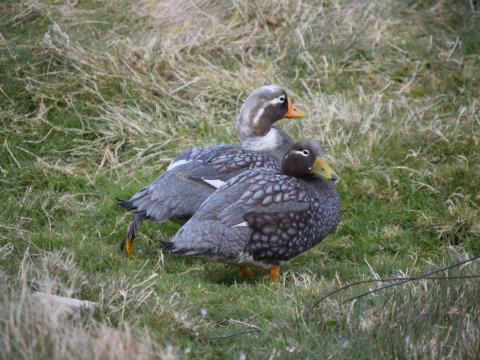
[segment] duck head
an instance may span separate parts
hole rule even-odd
[[[325,155],[323,148],[320,143],[312,140],[307,141],[302,141],[294,144],[286,154],[282,163],[282,172],[286,175],[298,178],[306,178],[314,176],[317,176],[336,183],[341,179],[328,164]]]
[[[304,116],[304,113],[293,105],[285,90],[277,85],[267,85],[256,89],[248,96],[241,108],[237,123],[237,132],[242,144],[245,149],[260,151],[266,151],[275,149],[282,140],[282,136],[278,130],[271,127],[275,122],[283,118],[300,118]]]

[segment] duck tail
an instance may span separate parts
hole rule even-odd
[[[130,211],[134,210],[137,208],[132,204],[134,203],[130,201],[117,198],[116,197],[116,201],[118,205]]]
[[[166,241],[160,240],[160,244],[165,251],[168,252],[175,252],[176,248],[175,243],[172,241]]]
[[[198,252],[192,249],[179,247],[178,246],[174,241],[160,241],[161,245],[162,246],[164,251],[178,256],[193,256],[198,255]]]

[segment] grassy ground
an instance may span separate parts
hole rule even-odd
[[[8,0],[0,2],[0,358],[106,358],[364,358],[477,358],[480,351],[480,281],[416,282],[341,306],[341,301],[376,285],[357,287],[329,298],[315,310],[310,309],[316,298],[340,285],[363,278],[418,274],[480,253],[480,117],[480,5],[475,1],[237,1],[167,0],[113,1]],[[234,120],[242,100],[254,87],[273,82],[284,86],[308,116],[302,121],[285,121],[280,125],[296,138],[313,137],[323,142],[342,180],[338,187],[345,208],[339,229],[313,250],[286,265],[281,284],[240,280],[232,267],[163,255],[157,240],[170,238],[179,226],[172,224],[145,223],[136,244],[138,256],[134,261],[118,254],[117,247],[131,218],[115,205],[114,197],[126,198],[160,174],[174,155],[184,147],[236,141]],[[94,301],[100,306],[66,319],[34,300],[32,290]],[[472,263],[449,274],[480,273],[480,264]],[[259,332],[216,339],[252,327],[260,328]]]

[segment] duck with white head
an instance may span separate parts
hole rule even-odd
[[[237,133],[242,145],[220,145],[188,149],[175,158],[164,173],[148,185],[136,193],[128,200],[118,200],[119,205],[132,212],[133,218],[126,235],[120,245],[121,250],[133,255],[133,241],[143,220],[188,220],[208,197],[218,188],[231,178],[254,167],[268,167],[279,169],[284,155],[293,144],[291,137],[282,130],[273,126],[279,120],[285,118],[302,118],[305,114],[293,105],[285,90],[277,85],[267,85],[254,90],[247,98],[241,108],[237,121]]]

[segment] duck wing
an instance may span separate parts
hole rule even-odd
[[[278,173],[275,169],[269,168],[261,168],[250,171],[244,176],[237,177],[232,179],[232,183],[237,182],[234,188],[241,188],[243,192],[236,201],[230,204],[219,212],[218,217],[222,223],[232,226],[237,226],[246,221],[245,215],[253,211],[269,213],[280,213],[298,211],[304,211],[310,207],[310,199],[305,184],[300,180]]]
[[[195,148],[189,150],[188,160],[181,163],[177,162],[175,166],[168,170],[148,185],[133,195],[128,201],[120,200],[119,204],[143,218],[161,221],[168,219],[189,219],[207,197],[231,178],[247,170],[257,166],[267,166],[278,169],[279,165],[275,159],[266,154],[244,150],[234,145],[219,145],[207,148]]]
[[[176,167],[164,173],[148,185],[136,193],[128,201],[120,200],[119,204],[143,219],[150,219],[160,221],[168,219],[187,219],[191,217],[196,210],[209,195],[217,189],[215,187],[205,182],[190,178],[188,173],[194,169],[196,165],[201,166],[202,162],[194,161]]]
[[[187,163],[191,161],[198,160],[203,162],[207,161],[228,151],[237,151],[243,149],[238,145],[221,144],[215,146],[199,147],[191,148],[184,151],[175,157],[168,166],[167,170],[171,170],[177,166]]]
[[[197,166],[194,170],[189,173],[189,177],[193,179],[202,180],[218,188],[216,185],[222,185],[228,180],[247,170],[255,168],[265,167],[279,170],[280,166],[280,162],[268,154],[239,149],[227,151],[208,158],[203,157],[201,166]]]
[[[313,224],[311,218],[310,205],[304,211],[292,211],[291,209],[281,212],[252,211],[245,214],[245,220],[249,227],[253,229],[251,237],[245,248],[245,252],[251,255],[255,261],[270,263],[276,263],[288,260],[308,250],[311,246],[311,237],[315,235],[312,229]]]
[[[216,219],[224,225],[232,228],[239,227],[247,227],[251,230],[242,252],[251,256],[255,262],[275,263],[288,260],[304,252],[321,240],[327,234],[320,236],[324,227],[322,220],[316,221],[315,217],[318,199],[314,199],[303,181],[280,174],[272,169],[254,169],[231,180],[208,199],[199,210],[200,216],[206,219]]]
[[[253,231],[250,240],[246,245],[245,250],[256,261],[267,263],[274,263],[288,260],[301,254],[316,245],[337,227],[341,216],[341,206],[338,194],[332,184],[320,179],[312,179],[302,183],[308,190],[307,195],[309,206],[303,209],[288,208],[284,211],[265,211],[259,208],[245,213],[244,217],[246,223]]]
[[[179,254],[221,258],[225,260],[240,259],[244,256],[251,256],[245,251],[252,251],[249,246],[257,243],[257,237],[263,241],[275,240],[274,235],[267,238],[263,235],[274,229],[272,233],[282,231],[285,227],[272,228],[280,220],[285,223],[284,218],[292,213],[301,214],[311,207],[311,202],[305,186],[302,181],[278,173],[275,169],[267,168],[256,168],[245,172],[233,178],[211,195],[201,206],[195,214],[177,233],[169,245],[165,245],[167,250]],[[260,213],[263,220],[259,222],[253,220],[254,213]],[[264,229],[259,231],[259,226]]]

